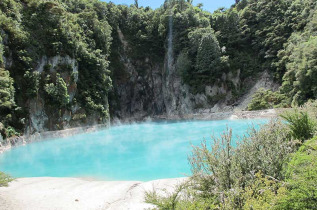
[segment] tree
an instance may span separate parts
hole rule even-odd
[[[203,3],[198,3],[197,6],[198,8],[202,9],[203,7]]]
[[[197,28],[189,33],[188,36],[190,43],[190,48],[189,53],[190,51],[191,56],[196,56],[197,54],[198,49],[200,45],[202,38],[206,35],[210,34],[214,34],[214,30],[211,28]]]
[[[2,37],[0,34],[0,68],[3,67],[3,46],[2,41]]]
[[[25,72],[24,77],[26,84],[25,83],[26,89],[26,95],[31,98],[38,96],[40,84],[40,76],[39,72],[32,72],[26,71],[26,74]]]
[[[285,49],[279,53],[281,61],[285,66],[286,72],[283,77],[282,87],[281,91],[289,96],[292,100],[292,105],[301,105],[310,98],[317,99],[317,55],[317,35],[313,35],[317,32],[316,28],[317,22],[317,12],[314,12],[314,15],[311,17],[309,22],[301,33],[295,31],[290,38]]]
[[[2,68],[0,68],[0,122],[2,122],[3,123],[5,127],[11,122],[12,118],[12,113],[14,112],[14,108],[16,108],[15,97],[15,90],[13,85],[14,81],[10,76],[10,72]]]
[[[69,105],[69,96],[67,90],[67,86],[65,82],[58,72],[56,75],[56,80],[55,84],[53,83],[46,84],[44,88],[50,99],[56,104],[58,108],[65,107],[68,103]]]
[[[15,90],[13,84],[14,81],[13,80],[10,76],[10,72],[2,68],[0,68],[0,107],[1,115],[11,111],[9,110],[12,109],[15,105],[14,97],[15,93]]]
[[[186,52],[182,52],[178,57],[176,63],[176,69],[178,73],[182,76],[182,78],[185,83],[188,83],[191,78],[190,77],[190,71],[192,67],[192,65],[187,53]]]
[[[198,50],[197,54],[196,69],[197,69],[196,73],[199,75],[203,75],[214,78],[219,78],[219,75],[221,75],[221,53],[220,49],[219,44],[214,34],[207,34],[202,37]]]
[[[191,4],[193,3],[193,0],[187,0],[188,3]]]

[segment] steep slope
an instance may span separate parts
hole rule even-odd
[[[3,138],[20,134],[63,129],[71,127],[108,123],[110,119],[141,119],[158,115],[176,116],[180,117],[203,110],[210,112],[227,111],[235,108],[244,109],[259,86],[271,89],[278,100],[273,103],[285,107],[302,104],[308,100],[317,98],[315,85],[316,65],[316,11],[317,5],[315,0],[246,0],[238,1],[229,9],[220,9],[212,13],[202,10],[201,5],[193,6],[191,1],[179,0],[164,1],[160,8],[153,10],[148,7],[117,5],[96,0],[1,0],[0,8],[0,131]],[[268,96],[263,101],[272,98]]]
[[[100,123],[106,124],[109,120],[108,105],[108,91],[111,87],[111,81],[108,68],[108,57],[110,52],[111,36],[111,28],[104,13],[99,14],[98,9],[107,9],[105,4],[96,0],[76,2],[62,1],[32,1],[5,0],[0,2],[0,29],[1,33],[0,48],[0,55],[1,87],[10,87],[8,90],[4,89],[1,95],[1,108],[0,120],[4,127],[1,131],[3,137],[15,135],[14,128],[21,133],[31,133],[52,130],[64,129],[70,127]],[[13,80],[13,85],[7,82]]]

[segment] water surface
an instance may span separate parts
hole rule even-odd
[[[0,171],[8,173],[15,177],[41,177],[45,176],[56,177],[83,177],[98,178],[108,180],[137,180],[144,181],[163,178],[171,178],[182,177],[190,174],[190,168],[187,159],[191,152],[191,144],[198,145],[203,139],[210,140],[211,135],[220,135],[225,130],[227,126],[232,128],[234,136],[242,136],[250,126],[264,124],[269,120],[261,119],[254,119],[252,120],[232,120],[210,121],[152,122],[136,124],[114,126],[109,129],[91,133],[86,133],[64,138],[52,139],[45,141],[33,143],[23,146],[17,147],[0,155]]]

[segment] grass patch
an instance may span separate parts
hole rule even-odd
[[[7,187],[9,182],[13,181],[14,179],[10,176],[2,172],[0,172],[0,187]]]
[[[287,121],[289,129],[291,130],[291,134],[293,138],[300,140],[302,142],[305,140],[312,138],[316,129],[316,123],[313,119],[309,117],[307,112],[303,111],[298,111],[296,108],[294,111],[288,112],[285,113],[281,115],[282,118]]]

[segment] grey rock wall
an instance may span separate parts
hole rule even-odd
[[[58,55],[58,56],[51,57],[43,56],[39,61],[35,71],[42,73],[45,69],[49,71],[46,73],[52,74],[59,73],[67,85],[67,91],[69,95],[70,103],[70,107],[57,110],[53,110],[49,106],[49,104],[45,104],[44,96],[40,94],[36,97],[28,100],[28,108],[29,114],[28,125],[27,123],[25,134],[31,134],[39,132],[43,132],[55,130],[59,130],[90,125],[94,125],[98,124],[100,116],[93,113],[87,114],[85,109],[82,108],[78,102],[74,101],[74,98],[77,93],[78,72],[78,63],[75,58],[71,58],[69,55],[63,56]],[[67,72],[66,70],[61,71],[60,68],[62,66],[68,66]]]
[[[240,85],[240,70],[235,75],[231,73],[223,75],[222,79],[216,84],[205,87],[205,92],[197,94],[192,93],[189,86],[183,83],[181,77],[175,68],[173,63],[168,66],[168,57],[167,52],[163,63],[154,62],[147,58],[136,61],[130,58],[128,51],[130,50],[128,41],[125,38],[120,29],[118,29],[119,38],[123,47],[120,53],[120,62],[124,63],[123,75],[118,78],[113,78],[115,100],[110,101],[110,106],[112,106],[112,118],[124,120],[127,119],[142,119],[156,115],[179,116],[195,113],[202,109],[208,109],[217,111],[228,107],[228,103],[232,98],[232,94],[230,89],[227,84],[230,80],[238,89]]]

